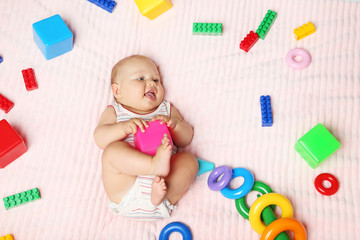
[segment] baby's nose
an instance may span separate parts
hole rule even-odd
[[[156,86],[156,82],[151,80],[149,80],[148,83],[149,86]]]

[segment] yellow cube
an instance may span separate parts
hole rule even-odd
[[[151,20],[152,20],[159,16],[165,12],[173,6],[171,0],[135,0],[136,3],[142,15],[143,15]]]

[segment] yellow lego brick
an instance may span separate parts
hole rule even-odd
[[[13,236],[10,234],[8,234],[5,236],[0,237],[0,240],[14,240]]]
[[[301,26],[295,29],[294,28],[294,32],[296,40],[299,40],[306,37],[306,36],[310,35],[316,31],[315,26],[310,22],[308,22],[308,23]]]
[[[143,15],[151,20],[152,20],[159,16],[165,12],[173,6],[171,0],[135,0],[136,3],[142,15]]]

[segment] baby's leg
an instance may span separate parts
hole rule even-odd
[[[125,142],[119,141],[114,142],[108,145],[104,150],[102,157],[102,161],[107,163],[114,167],[118,172],[123,174],[135,176],[138,175],[153,175],[164,176],[168,175],[170,168],[170,160],[172,148],[170,141],[167,135],[165,134],[161,144],[158,148],[155,156],[151,156],[143,153],[133,148],[132,146]]]
[[[171,161],[170,173],[165,179],[167,186],[167,192],[166,197],[172,205],[176,204],[176,203],[187,191],[196,177],[199,168],[197,159],[192,153],[186,152],[182,152],[176,154],[172,156]]]

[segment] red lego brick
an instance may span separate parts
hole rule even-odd
[[[5,167],[23,154],[27,151],[27,148],[24,141],[21,137],[12,127],[5,119],[4,119],[0,121],[0,169],[1,169]]]
[[[258,34],[253,32],[254,31],[250,31],[250,33],[244,38],[240,44],[240,49],[245,50],[243,51],[248,52],[258,40],[259,38]]]
[[[37,84],[34,72],[35,71],[31,68],[27,68],[29,69],[22,70],[22,74],[24,79],[25,85],[27,90],[29,91],[33,90],[38,89],[38,84]]]
[[[1,94],[0,95],[0,108],[6,113],[7,113],[14,107],[14,103],[9,100]]]

